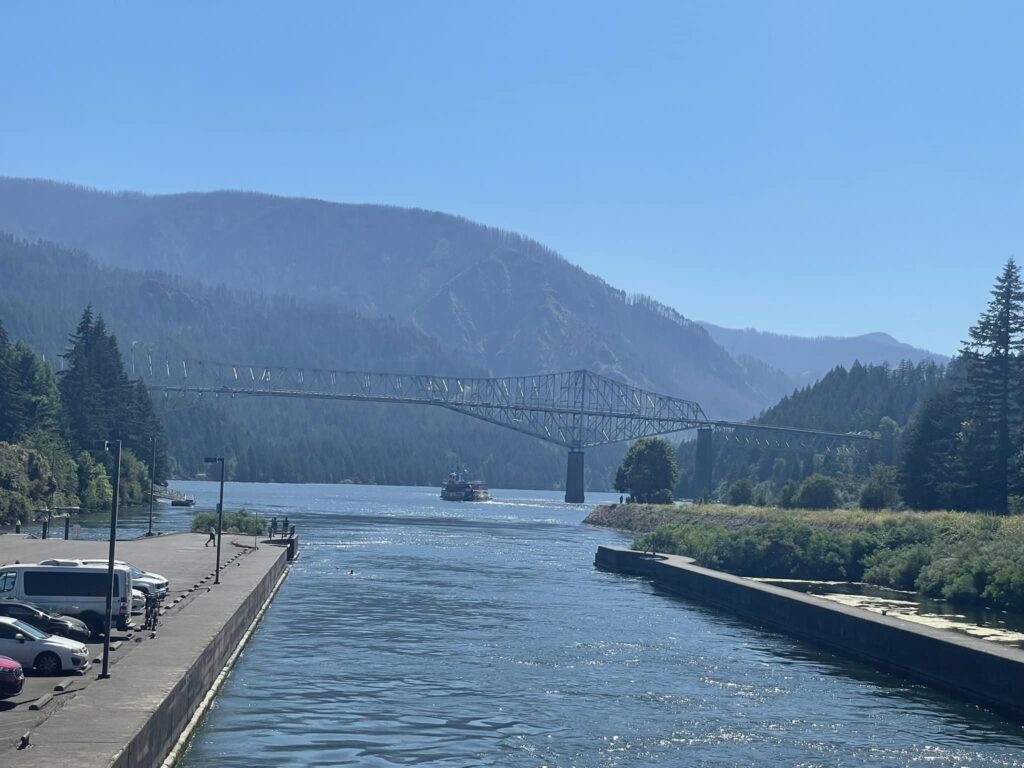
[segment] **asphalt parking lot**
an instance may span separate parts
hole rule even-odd
[[[71,697],[92,685],[118,685],[117,664],[142,643],[160,643],[160,630],[165,623],[186,620],[178,614],[187,605],[210,591],[215,575],[215,547],[204,547],[206,535],[183,533],[119,542],[115,558],[128,561],[145,570],[159,573],[169,579],[169,591],[163,602],[157,633],[142,632],[143,614],[132,616],[135,631],[121,632],[116,630],[111,634],[110,680],[99,680],[103,642],[89,642],[91,667],[85,672],[68,672],[50,677],[41,676],[27,669],[23,690],[18,696],[0,700],[0,748],[19,743],[22,735],[58,710]],[[14,534],[0,535],[0,564],[30,563],[49,558],[106,558],[108,545],[101,541],[36,539]],[[224,535],[222,546],[222,579],[229,578],[230,570],[253,544],[253,537]],[[38,702],[44,706],[37,710],[30,707]],[[62,691],[54,690],[63,683],[67,685]]]

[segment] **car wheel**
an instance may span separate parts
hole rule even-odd
[[[81,620],[85,623],[91,633],[92,639],[97,640],[104,632],[103,620],[100,616],[94,613],[87,613],[80,616]]]
[[[34,666],[37,672],[45,676],[52,676],[60,673],[62,668],[61,662],[58,656],[51,652],[42,652],[35,660]]]

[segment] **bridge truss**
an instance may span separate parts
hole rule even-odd
[[[569,448],[566,488],[566,501],[583,501],[583,454],[584,448],[695,429],[709,438],[712,432],[728,441],[779,448],[820,445],[822,441],[847,445],[875,439],[868,435],[847,435],[709,419],[696,401],[662,395],[584,370],[522,376],[492,378],[296,368],[179,359],[157,358],[151,349],[137,362],[134,345],[129,363],[133,378],[141,378],[151,390],[165,394],[216,398],[269,397],[418,404],[441,407]],[[697,474],[710,476],[710,468]]]

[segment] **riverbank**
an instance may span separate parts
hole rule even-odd
[[[621,547],[599,546],[594,565],[606,571],[648,577],[659,586],[690,599],[710,605],[769,628],[825,646],[888,671],[895,672],[988,705],[1024,721],[1024,702],[1019,695],[1024,686],[1024,650],[1001,646],[845,606],[783,588],[700,567],[689,558],[672,555],[651,555]]]
[[[264,544],[254,550],[252,537],[224,535],[220,584],[214,585],[215,549],[204,547],[206,536],[197,534],[175,534],[118,542],[117,556],[167,576],[172,587],[155,636],[137,631],[113,634],[109,680],[98,679],[99,663],[83,674],[71,674],[68,686],[54,693],[62,678],[28,677],[23,694],[0,712],[0,764],[28,768],[66,766],[88,768],[160,765],[197,712],[206,696],[287,573],[287,548]],[[44,540],[10,535],[0,536],[0,562],[34,562],[51,557],[107,557],[105,541]],[[16,749],[26,731],[31,749]],[[29,710],[31,703],[42,704],[38,711]],[[95,658],[101,645],[90,645]],[[142,617],[133,617],[137,627]]]
[[[646,505],[607,505],[596,509],[584,522],[641,534],[634,546],[695,558],[700,565],[744,576],[788,579],[861,581],[958,603],[1019,610],[1024,607],[1024,516],[996,517],[971,513],[843,510],[803,510],[715,505],[680,505],[665,507]]]

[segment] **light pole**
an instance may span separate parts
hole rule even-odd
[[[152,435],[152,451],[151,474],[151,484],[149,504],[149,524],[147,536],[153,536],[153,517],[154,501],[155,479],[156,453],[156,436]]]
[[[207,463],[220,463],[220,493],[219,502],[217,508],[218,513],[217,536],[217,544],[215,580],[214,584],[220,584],[220,577],[221,543],[222,531],[223,507],[225,472],[225,462],[223,457],[207,457],[203,460]]]
[[[116,444],[116,451],[115,468],[112,485],[113,497],[112,495],[108,563],[108,586],[106,592],[106,605],[104,641],[102,664],[101,679],[109,679],[109,659],[112,616],[112,599],[114,588],[114,570],[116,535],[119,494],[119,481],[122,445],[120,440],[103,442],[104,450],[109,451]],[[131,594],[120,596],[126,598],[130,606]]]

